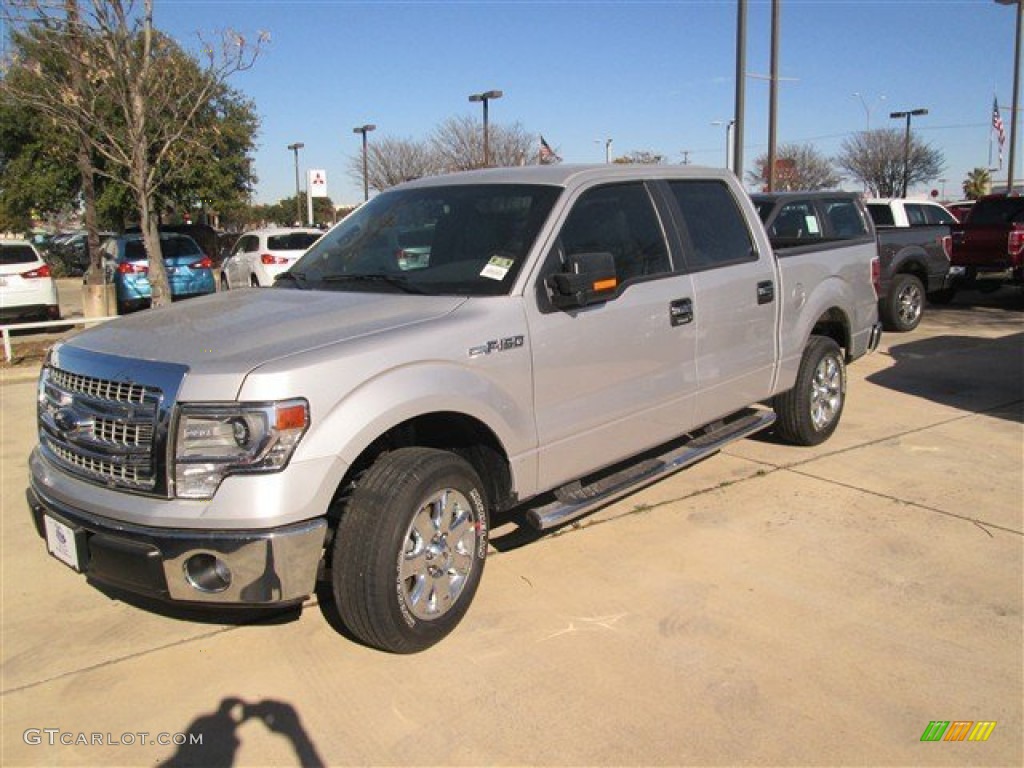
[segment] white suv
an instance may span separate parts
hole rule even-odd
[[[0,243],[0,321],[32,319],[59,320],[60,316],[57,289],[49,265],[45,263],[33,245],[25,240],[2,239]]]
[[[290,267],[324,233],[319,229],[281,228],[267,228],[248,232],[240,236],[227,259],[223,262],[220,283],[221,290],[272,285],[276,276]]]

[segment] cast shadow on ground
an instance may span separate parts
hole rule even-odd
[[[252,704],[235,697],[223,698],[215,711],[200,715],[188,725],[183,734],[184,738],[172,757],[158,764],[162,768],[184,768],[194,766],[234,766],[241,740],[237,730],[250,719],[260,722],[272,733],[279,734],[288,739],[300,764],[307,768],[322,768],[325,764],[309,735],[306,731],[296,710],[286,702],[267,699]]]
[[[889,351],[895,365],[867,376],[867,381],[878,386],[972,413],[977,413],[1017,422],[1024,422],[1024,332],[996,338],[986,338],[950,335],[915,340],[893,346]]]

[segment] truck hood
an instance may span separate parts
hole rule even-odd
[[[187,365],[191,375],[231,376],[236,382],[260,365],[302,352],[444,317],[465,301],[463,297],[269,289],[245,289],[193,299],[164,308],[149,310],[114,320],[82,332],[68,341],[72,347],[120,357]]]

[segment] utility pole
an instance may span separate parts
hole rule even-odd
[[[772,0],[771,33],[770,91],[768,153],[767,192],[773,192],[775,187],[777,143],[777,115],[779,70],[778,63],[779,30],[781,18],[781,0]]]
[[[296,199],[296,209],[297,213],[296,220],[297,225],[302,221],[301,198],[299,168],[299,150],[304,147],[304,143],[296,142],[286,147],[294,153],[295,175]]]
[[[742,186],[744,165],[743,148],[744,138],[745,102],[746,60],[746,34],[747,0],[738,0],[737,9],[736,71],[735,97],[734,112],[735,125],[733,159],[733,169],[735,174],[739,179]]]

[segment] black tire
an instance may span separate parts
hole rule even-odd
[[[846,386],[846,371],[842,352],[837,343],[828,337],[811,336],[803,353],[794,388],[775,397],[772,404],[777,415],[777,432],[786,441],[799,446],[812,446],[820,444],[829,438],[838,426],[845,402]]]
[[[333,596],[343,624],[356,638],[370,646],[395,653],[414,653],[428,648],[447,636],[465,615],[479,584],[488,547],[488,519],[483,485],[470,463],[450,452],[426,448],[403,448],[382,455],[359,480],[351,493],[335,535],[331,564]],[[448,540],[453,533],[461,533],[454,542]]]
[[[231,289],[226,275],[222,274],[220,278],[220,289],[223,293]]]
[[[258,278],[253,274],[250,279],[250,283],[251,287],[259,288],[260,284]]]
[[[928,301],[933,304],[938,305],[947,305],[952,302],[956,294],[956,290],[953,288],[946,288],[927,294]]]
[[[914,330],[920,322],[925,307],[925,291],[921,280],[912,274],[897,274],[894,278],[887,297],[883,304],[882,320],[885,330],[893,332],[908,332]]]

